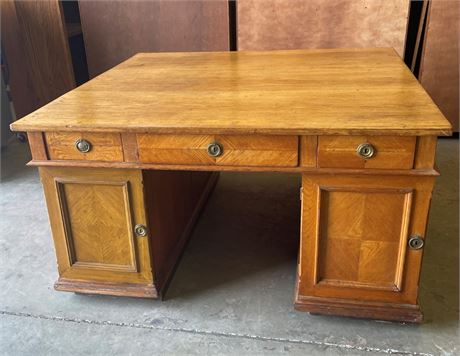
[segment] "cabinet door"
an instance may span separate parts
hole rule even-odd
[[[57,256],[60,279],[57,284],[56,288],[66,280],[78,280],[82,283],[93,282],[119,284],[124,283],[152,285],[152,275],[148,236],[135,236],[134,229],[136,224],[146,225],[141,170],[125,170],[82,168],[48,168],[42,167],[40,173],[45,192]]]
[[[303,175],[302,209],[302,228],[298,290],[299,296],[349,299],[377,302],[387,302],[416,304],[422,251],[408,248],[409,237],[416,235],[424,236],[434,177],[401,176],[325,176],[321,175],[313,176]]]

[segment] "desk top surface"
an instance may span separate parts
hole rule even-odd
[[[14,131],[82,131],[184,133],[228,133],[299,134],[353,134],[448,135],[452,127],[393,49],[332,49],[328,50],[302,50],[255,52],[144,53],[138,54],[50,103],[11,125]]]

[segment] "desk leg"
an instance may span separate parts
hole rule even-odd
[[[59,279],[54,286],[57,290],[87,293],[152,298],[158,297],[163,290],[196,219],[215,181],[215,176],[209,173],[189,172],[170,172],[112,169],[41,167],[40,173],[45,193],[58,263]]]
[[[390,176],[312,175],[304,174],[302,180],[302,212],[301,243],[295,303],[297,309],[315,313],[414,322],[421,322],[422,316],[417,301],[418,288],[423,249],[411,248],[408,242],[411,237],[419,236],[424,241],[426,225],[434,180],[433,176]]]

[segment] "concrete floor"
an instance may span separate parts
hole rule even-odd
[[[422,325],[415,325],[312,315],[295,311],[292,305],[299,226],[298,176],[292,175],[268,174],[223,174],[196,228],[163,302],[139,299],[81,295],[53,291],[53,283],[57,277],[54,254],[44,199],[36,169],[23,167],[27,154],[27,146],[16,143],[3,156],[3,181],[0,186],[0,301],[0,353],[7,355],[67,355],[144,354],[250,355],[301,354],[352,355],[389,353],[423,355],[460,355],[458,319],[459,282],[458,265],[458,140],[443,140],[439,143],[438,164],[442,173],[434,194],[426,245],[421,288],[421,302],[426,320]]]

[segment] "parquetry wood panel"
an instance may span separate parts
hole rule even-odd
[[[71,179],[67,181],[58,179],[57,183],[58,191],[66,228],[72,268],[79,267],[137,272],[136,261],[136,254],[130,203],[128,182],[114,182],[103,183],[79,181],[74,183]]]
[[[123,161],[123,152],[120,134],[112,133],[99,134],[84,132],[86,133],[76,132],[46,132],[45,136],[50,159],[55,160],[79,160],[102,161]],[[83,153],[77,150],[75,144],[78,139],[84,139],[90,142],[92,147],[90,151],[86,153]]]
[[[195,51],[223,51],[229,49],[229,39],[228,8],[227,1],[170,1],[166,0],[144,1],[86,1],[79,1],[80,14],[90,75],[93,77],[125,60],[138,52]]]
[[[403,191],[395,189],[381,189],[353,191],[346,188],[329,189],[320,187],[320,202],[319,213],[321,221],[320,226],[317,283],[327,283],[333,285],[343,285],[400,291],[402,277],[409,219],[413,191]]]
[[[326,48],[385,47],[394,47],[401,57],[403,56],[408,16],[409,0],[375,0],[371,1],[349,0],[326,1],[322,0],[270,0],[266,1],[252,0],[239,0],[237,8],[238,34],[238,50],[258,50],[312,48]]]
[[[416,141],[416,137],[402,137],[380,136],[371,137],[361,136],[320,136],[318,139],[318,166],[322,168],[367,168],[390,169],[409,169],[413,168]],[[359,156],[356,151],[357,147],[363,143],[371,143],[377,151],[372,158],[366,159]]]
[[[261,52],[154,53],[139,54],[26,117],[12,124],[12,130],[117,132],[192,134],[283,135],[403,135],[445,135],[450,133],[450,125],[393,49],[332,49]]]
[[[212,135],[162,135],[138,134],[137,138],[139,157],[139,161],[143,163],[162,163],[166,164],[174,162],[177,164],[211,164],[215,163],[215,159],[207,154],[207,146],[214,140]]]
[[[133,231],[135,224],[148,225],[145,214],[141,171],[135,170],[124,170],[68,168],[40,168],[40,173],[44,188],[56,250],[60,279],[84,282],[90,284],[94,282],[142,284],[153,289],[153,280],[148,236],[136,238]]]
[[[424,237],[432,189],[434,181],[433,177],[366,176],[316,175],[303,174],[302,183],[302,219],[298,295],[296,299],[301,301],[303,296],[343,299],[343,304],[348,300],[360,300],[364,309],[367,302],[390,302],[416,305],[421,261],[423,250],[411,250],[406,247],[409,236],[417,234]]]
[[[236,135],[163,135],[137,134],[140,163],[188,164],[236,166],[296,166],[298,162],[298,138],[294,136],[272,136],[254,135],[250,136]],[[213,157],[207,153],[207,146],[216,141],[224,148],[221,156]]]

